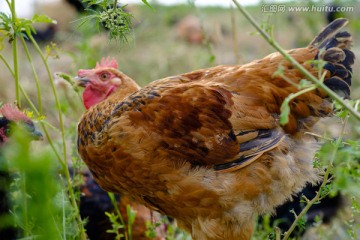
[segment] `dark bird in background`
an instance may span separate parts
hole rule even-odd
[[[86,220],[85,229],[86,229],[86,233],[90,240],[105,239],[115,239],[115,233],[108,233],[107,230],[112,229],[111,223],[108,216],[105,215],[105,212],[110,212],[114,211],[114,208],[107,192],[100,188],[91,175],[90,171],[85,171],[82,173],[83,177],[83,183],[80,187],[80,201],[79,206],[80,214],[82,219]]]
[[[74,7],[77,11],[77,12],[81,13],[85,11],[85,7],[86,7],[85,3],[82,2],[84,1],[78,0],[65,0],[67,3]]]
[[[81,196],[79,205],[81,218],[86,220],[85,229],[90,240],[112,240],[117,236],[113,233],[106,232],[112,228],[112,224],[105,212],[111,213],[116,211],[107,192],[101,188],[95,181],[89,170],[87,170],[82,172],[83,178],[83,183],[80,187]],[[128,225],[127,205],[131,206],[132,210],[136,212],[135,220],[132,226],[132,238],[138,240],[149,240],[150,238],[146,236],[147,226],[145,222],[160,221],[160,216],[156,213],[151,214],[151,210],[142,205],[135,203],[125,196],[116,194],[117,206],[127,227]],[[154,239],[156,240],[165,239],[165,235],[163,235],[164,225],[163,223],[162,225],[158,227],[157,235]],[[123,228],[120,232],[123,232]]]
[[[0,109],[0,114],[2,115],[0,118],[0,240],[12,240],[16,239],[17,233],[17,229],[13,226],[11,218],[10,211],[9,197],[8,192],[11,181],[11,179],[8,167],[7,161],[2,154],[2,148],[6,146],[4,145],[11,136],[11,128],[13,124],[23,124],[26,131],[30,136],[33,140],[38,140],[42,139],[42,134],[36,129],[34,124],[30,118],[29,118],[22,112],[16,107],[9,104],[4,104]]]
[[[32,35],[34,39],[37,43],[45,43],[50,41],[54,39],[57,30],[57,26],[54,24],[49,24],[43,29],[38,29],[34,30],[37,32],[33,33],[32,34]]]
[[[132,79],[119,70],[104,66],[93,71],[79,70],[78,75],[85,89],[83,94],[91,104],[91,96],[95,96],[98,102],[91,106],[80,120],[78,127],[78,148],[80,155],[89,168],[96,182],[105,190],[117,193],[122,193],[151,208],[176,219],[180,227],[190,232],[194,239],[209,239],[250,240],[253,230],[253,218],[257,215],[271,212],[310,182],[315,183],[318,179],[311,160],[318,146],[314,138],[305,134],[323,117],[330,116],[333,112],[332,102],[327,93],[319,89],[304,94],[291,101],[289,121],[285,126],[280,125],[280,108],[287,95],[300,91],[296,85],[306,77],[279,53],[273,53],[263,58],[241,66],[219,66],[195,71],[157,80],[142,88]],[[306,47],[289,50],[288,53],[312,74],[318,77],[319,69],[309,61],[321,59],[328,61],[323,70],[325,85],[343,97],[349,97],[354,53],[350,50],[352,39],[348,32],[339,32],[347,23],[347,19],[337,19],[321,31]],[[275,74],[281,64],[283,68],[283,73],[292,83]]]
[[[53,2],[49,3],[45,1],[39,4],[39,10],[38,10],[41,14],[45,14],[57,21],[57,24],[49,23],[51,24],[40,24],[35,26],[35,33],[32,33],[33,38],[39,43],[47,43],[55,39],[58,34],[65,31],[73,31],[71,26],[74,25],[72,22],[76,19],[78,14],[87,14],[90,12],[85,10],[103,11],[97,4],[90,5],[84,2],[76,0],[63,0],[60,2]],[[101,22],[101,30],[107,31],[110,30],[106,27],[104,22]],[[118,3],[118,8],[122,7],[122,5]],[[126,9],[123,10],[127,11]],[[28,38],[25,39],[28,40]]]
[[[33,37],[37,43],[47,43],[55,39],[60,27],[59,28],[58,24],[50,23],[51,24],[46,24],[36,25],[35,28],[35,33],[31,33]],[[83,13],[87,4],[83,3],[79,0],[62,0],[63,1],[58,3],[54,3],[50,4],[57,4],[58,8],[54,8],[57,10],[58,9],[64,10],[63,9],[61,5],[68,5],[70,10],[76,9],[76,13]],[[50,11],[50,15],[55,20],[59,22],[58,20],[62,17],[61,12],[55,12],[55,10],[51,10],[53,11]],[[45,8],[45,13],[45,14],[49,15],[49,9]],[[67,26],[68,25],[72,24],[70,22],[66,22]],[[46,5],[46,1],[42,2]],[[42,10],[40,11],[44,11],[44,9],[39,8]],[[24,39],[28,40],[28,37]],[[62,28],[64,28],[63,25]]]

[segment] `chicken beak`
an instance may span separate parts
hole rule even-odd
[[[35,129],[31,134],[31,137],[35,140],[40,140],[40,141],[44,140],[43,134],[39,131]]]
[[[90,83],[90,81],[87,77],[83,77],[77,76],[74,78],[76,82],[76,86],[85,87]]]

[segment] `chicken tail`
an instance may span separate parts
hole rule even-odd
[[[324,84],[339,95],[345,98],[349,98],[350,94],[350,90],[352,73],[352,67],[355,57],[354,53],[350,51],[352,40],[350,33],[346,32],[337,32],[348,23],[347,19],[340,18],[335,20],[323,29],[321,33],[313,39],[309,45],[317,48],[320,50],[316,59],[321,59],[327,62],[324,67],[330,74],[330,76],[324,80]]]

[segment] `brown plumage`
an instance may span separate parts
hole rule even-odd
[[[174,217],[180,226],[190,232],[194,239],[250,239],[253,229],[252,219],[256,215],[271,211],[307,183],[318,180],[315,171],[312,167],[312,157],[317,148],[316,141],[303,133],[313,126],[319,118],[331,115],[332,105],[326,93],[319,89],[302,95],[292,101],[288,124],[282,127],[279,123],[280,107],[284,99],[299,89],[275,74],[280,64],[284,67],[284,75],[296,84],[305,77],[277,52],[266,57],[242,66],[220,66],[157,80],[141,89],[133,80],[118,70],[107,67],[100,69],[96,73],[81,69],[78,74],[88,91],[104,91],[101,102],[89,109],[81,118],[78,128],[78,151],[101,187],[108,191],[124,193],[136,200],[164,214]],[[287,52],[313,74],[318,77],[318,69],[309,61],[321,58],[327,59],[325,85],[348,98],[354,54],[350,51],[351,37],[347,32],[335,33],[348,22],[341,18],[328,26],[305,48],[294,49]],[[116,75],[116,81],[110,80],[110,75]]]

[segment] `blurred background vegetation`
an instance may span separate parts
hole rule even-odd
[[[92,68],[103,57],[111,56],[117,59],[120,70],[133,78],[142,86],[157,79],[202,68],[223,64],[243,64],[262,57],[274,51],[255,31],[248,21],[229,3],[228,7],[197,7],[193,0],[177,6],[166,6],[150,1],[153,10],[144,4],[125,6],[127,12],[133,14],[132,31],[126,36],[127,41],[110,40],[108,31],[100,25],[98,29],[93,19],[81,25],[88,12],[65,1],[37,1],[34,14],[45,14],[58,23],[38,23],[34,25],[37,33],[33,35],[48,62],[60,102],[58,106],[49,81],[50,77],[36,48],[30,41],[25,43],[33,61],[30,65],[25,49],[18,42],[17,55],[19,70],[19,82],[36,107],[42,102],[42,114],[34,114],[34,121],[45,124],[49,132],[49,137],[45,142],[32,142],[31,149],[18,137],[20,143],[12,143],[8,156],[16,162],[20,161],[19,166],[13,165],[30,178],[29,185],[35,188],[48,189],[51,194],[39,193],[40,203],[32,202],[34,209],[52,209],[49,215],[40,216],[44,230],[34,227],[34,222],[28,221],[29,226],[22,226],[32,235],[42,236],[45,228],[49,229],[42,239],[79,239],[81,234],[73,223],[77,213],[72,207],[67,192],[75,185],[73,181],[63,181],[65,168],[57,160],[49,143],[50,138],[55,149],[66,148],[61,159],[73,168],[83,168],[76,149],[77,121],[85,110],[82,104],[80,93],[76,92],[70,84],[58,76],[59,71],[72,76],[77,76],[77,70]],[[274,38],[286,49],[306,46],[312,39],[328,22],[328,13],[319,11],[315,12],[264,11],[264,7],[277,4],[288,6],[322,6],[334,4],[353,7],[353,11],[338,13],[338,17],[345,17],[349,19],[348,31],[352,33],[354,40],[353,50],[356,56],[360,56],[360,3],[354,0],[350,1],[323,2],[319,1],[289,1],[285,3],[275,3],[275,1],[261,1],[256,5],[247,6],[247,9],[258,22],[267,25],[273,25]],[[347,206],[333,223],[325,228],[318,227],[309,239],[330,239],[329,234],[334,239],[357,238],[349,233],[349,229],[356,229],[359,223],[358,212],[360,210],[358,198],[360,190],[356,190],[352,195],[348,193]],[[16,98],[14,79],[4,62],[0,60],[0,102],[14,102]],[[7,40],[5,30],[0,30],[0,54],[12,66],[14,58],[13,43]],[[341,119],[327,120],[320,125],[321,132],[331,137],[336,137],[339,132]],[[354,68],[352,95],[354,99],[360,98],[360,63],[357,59]],[[347,132],[348,136],[356,142],[360,134],[360,125],[351,119]],[[264,225],[254,238],[259,239],[267,239],[272,227]],[[34,68],[40,82],[41,95],[39,100],[33,73]],[[46,219],[50,216],[60,216],[55,225],[47,226]],[[21,109],[32,108],[21,94]],[[54,207],[43,199],[54,201]],[[33,160],[28,162],[21,162],[23,158]],[[59,110],[64,121],[59,121]],[[345,184],[344,188],[355,188]],[[15,3],[21,6],[21,0]],[[347,223],[350,218],[353,225]],[[127,4],[126,0],[118,3]],[[47,170],[50,175],[43,175]],[[30,211],[29,215],[38,214]]]

